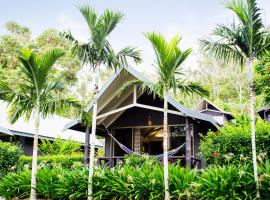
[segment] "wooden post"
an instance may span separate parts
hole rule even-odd
[[[134,128],[133,131],[134,136],[133,137],[134,141],[133,139],[134,145],[134,152],[139,153],[141,152],[141,133],[139,128]]]
[[[191,168],[191,135],[189,123],[188,117],[186,117],[186,127],[185,125],[186,133],[186,143],[185,147],[186,151],[185,155],[186,161],[186,165],[190,170]]]
[[[89,126],[86,126],[85,134],[85,138],[84,151],[84,165],[86,168],[89,164],[89,140],[90,136],[89,131]]]

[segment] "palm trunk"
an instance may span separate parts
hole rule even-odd
[[[168,111],[167,94],[167,90],[164,90],[163,94],[164,96],[164,110],[163,133],[163,150],[164,156],[163,160],[164,166],[164,182],[165,196],[164,200],[168,200],[170,199],[169,188],[169,181],[168,164]]]
[[[250,101],[250,110],[251,128],[251,134],[252,152],[253,164],[254,176],[255,184],[256,182],[257,195],[258,199],[260,196],[259,189],[258,174],[257,165],[256,146],[255,127],[255,122],[254,103],[254,97],[253,78],[253,60],[249,60],[247,64],[247,70],[248,82]]]
[[[37,166],[38,148],[39,129],[40,120],[39,105],[38,103],[35,115],[35,132],[33,146],[32,164],[32,170],[31,181],[31,185],[30,200],[35,200],[37,199],[36,190],[36,182]]]
[[[186,116],[186,128],[185,126],[186,132],[186,157],[185,155],[186,159],[186,165],[190,170],[191,168],[191,136],[189,122],[189,120]]]
[[[89,161],[89,137],[90,139],[89,131],[89,127],[87,124],[85,132],[85,138],[84,153],[84,166],[87,167],[88,167]]]
[[[93,105],[92,124],[91,134],[90,141],[90,160],[89,169],[88,188],[88,200],[93,200],[93,189],[92,184],[93,176],[94,162],[95,144],[96,127],[97,107],[97,101],[99,89],[98,90],[99,74],[99,65],[97,65],[94,69],[94,92]]]

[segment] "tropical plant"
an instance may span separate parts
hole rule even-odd
[[[48,167],[49,168],[60,167],[64,169],[68,169],[73,168],[76,166],[82,166],[83,164],[83,155],[81,154],[74,154],[70,155],[66,154],[68,155],[53,155],[39,156],[37,162],[38,160],[38,168]],[[32,157],[30,156],[21,156],[17,165],[17,169],[20,171],[21,169],[21,171],[25,169],[31,169]]]
[[[13,171],[16,171],[18,162],[19,162],[19,159],[23,152],[20,146],[18,145],[7,142],[4,142],[0,141],[0,179],[5,175]]]
[[[94,74],[94,82],[93,80],[94,87],[94,91],[93,106],[91,134],[90,145],[90,153],[89,176],[89,189],[88,193],[89,197],[88,200],[92,199],[93,194],[92,189],[92,181],[94,161],[94,149],[96,129],[97,104],[99,88],[98,86],[99,82],[99,73],[101,65],[103,65],[107,68],[111,69],[115,69],[127,66],[128,61],[127,58],[131,58],[137,63],[141,62],[139,51],[132,47],[128,47],[124,48],[117,53],[116,54],[107,39],[110,34],[123,19],[123,14],[119,12],[115,12],[110,10],[105,10],[103,14],[99,16],[94,9],[88,6],[84,7],[80,7],[80,11],[84,18],[87,23],[90,33],[90,37],[88,42],[82,44],[77,40],[73,37],[71,33],[65,33],[63,37],[67,38],[73,42],[73,49],[76,54],[81,60],[83,64],[89,64]]]
[[[138,86],[142,92],[146,91],[150,94],[160,97],[164,99],[164,112],[163,131],[164,157],[163,159],[164,163],[164,167],[165,199],[168,200],[169,199],[168,168],[168,129],[167,131],[168,123],[168,98],[169,92],[173,92],[175,94],[179,92],[186,95],[195,93],[201,95],[207,95],[208,91],[197,83],[187,81],[183,77],[182,63],[185,61],[191,52],[191,48],[184,51],[180,50],[179,45],[181,38],[177,35],[172,38],[168,43],[161,34],[153,33],[145,34],[147,38],[151,43],[155,52],[156,60],[156,67],[157,71],[158,79],[155,83],[138,80],[132,80],[124,84],[119,90],[120,94],[132,86]],[[190,152],[187,151],[186,154],[188,155]],[[190,162],[188,165],[190,166]]]
[[[64,140],[60,138],[57,138],[52,142],[48,140],[44,139],[41,140],[41,144],[39,146],[39,151],[44,155],[57,155],[72,154],[77,153],[80,151],[81,147],[81,143],[71,140]]]
[[[257,6],[256,0],[232,0],[229,2],[225,2],[226,8],[232,11],[237,16],[238,24],[234,22],[229,26],[223,25],[218,25],[212,34],[218,39],[215,40],[201,39],[201,46],[204,51],[218,60],[224,61],[226,63],[231,62],[236,64],[241,67],[246,65],[247,69],[248,84],[250,100],[251,137],[252,139],[252,152],[254,175],[254,179],[257,184],[258,198],[259,196],[259,188],[257,167],[256,154],[255,129],[254,97],[253,72],[253,66],[257,59],[259,59],[270,46],[270,34],[267,32],[262,20],[261,11]]]
[[[27,170],[17,173],[12,173],[8,174],[1,180],[0,185],[0,197],[4,197],[8,200],[16,199],[21,199],[29,197],[30,193],[31,175],[31,171]]]
[[[61,168],[57,169],[58,168],[51,169],[46,167],[41,170],[37,172],[37,191],[38,195],[49,199],[54,199],[52,198],[56,197],[56,193],[57,191],[55,185],[58,181],[60,172],[61,172]]]
[[[224,166],[211,166],[201,172],[203,173],[199,176],[197,181],[193,185],[193,190],[195,194],[194,196],[200,199],[254,199],[256,191],[256,185],[253,179],[252,170],[249,170],[250,167],[248,165],[240,166],[231,165],[226,167]]]
[[[60,50],[54,49],[40,55],[37,54],[30,49],[21,49],[19,55],[19,59],[21,63],[21,79],[24,81],[18,81],[18,85],[16,86],[16,90],[13,90],[7,83],[2,80],[0,82],[0,98],[3,100],[8,102],[10,107],[9,114],[10,122],[13,123],[17,121],[20,117],[24,116],[27,121],[34,113],[35,119],[35,130],[33,146],[32,174],[31,187],[31,200],[36,200],[36,183],[37,163],[38,147],[39,129],[40,117],[46,117],[47,115],[55,113],[59,109],[67,109],[71,106],[78,106],[77,100],[69,98],[64,99],[57,97],[57,92],[61,91],[64,85],[58,80],[51,80],[53,65],[64,53]]]
[[[248,145],[251,143],[250,132],[250,122],[249,117],[245,116],[237,116],[236,119],[229,122],[217,132],[210,131],[204,136],[203,136],[199,146],[200,151],[200,155],[203,156],[208,166],[214,164],[218,165],[243,164],[247,163],[252,165],[252,161],[250,159],[252,156],[251,145]],[[270,158],[270,124],[259,118],[256,123],[256,139],[258,148],[257,149],[259,153],[257,156],[257,160],[263,161],[265,159]]]

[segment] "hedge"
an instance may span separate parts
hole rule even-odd
[[[215,164],[222,165],[244,163],[248,163],[252,162],[251,139],[251,132],[249,120],[245,117],[241,117],[227,124],[217,132],[210,132],[205,136],[203,136],[203,139],[200,143],[199,147],[201,156],[203,156],[206,161],[207,165]],[[258,120],[256,123],[256,137],[257,157],[258,161],[270,158],[270,124],[262,120]]]
[[[16,171],[16,167],[19,159],[23,152],[20,146],[16,144],[8,142],[4,142],[0,141],[0,179],[9,172]]]
[[[58,166],[62,168],[70,168],[74,166],[75,165],[82,165],[83,161],[83,154],[73,154],[69,155],[54,155],[38,156],[38,164],[39,168],[46,167],[52,168],[53,167]],[[21,156],[19,160],[18,167],[19,170],[27,169],[31,169],[32,163],[32,157],[30,156]]]

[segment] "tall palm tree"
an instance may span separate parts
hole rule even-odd
[[[124,84],[119,90],[120,93],[135,85],[139,87],[142,92],[146,91],[150,94],[160,97],[164,99],[164,108],[163,131],[163,144],[164,156],[163,160],[164,168],[164,178],[165,200],[169,200],[170,198],[169,190],[168,159],[168,94],[172,91],[175,95],[177,91],[186,94],[191,94],[195,93],[201,95],[208,95],[208,91],[202,87],[198,84],[188,81],[183,78],[183,74],[182,63],[187,59],[191,52],[191,48],[184,51],[180,50],[179,45],[181,38],[177,35],[172,38],[169,42],[166,41],[163,35],[156,33],[145,33],[146,36],[151,43],[153,47],[155,53],[156,61],[156,67],[157,71],[158,79],[155,83],[150,82],[146,82],[139,80],[132,80]]]
[[[72,99],[61,99],[56,94],[63,89],[63,85],[60,81],[52,79],[53,73],[52,71],[54,63],[63,55],[62,51],[55,49],[47,52],[41,55],[38,55],[29,49],[22,49],[19,53],[19,59],[21,63],[21,73],[22,71],[21,79],[16,86],[15,90],[10,87],[6,82],[0,80],[0,99],[8,102],[10,107],[9,116],[11,123],[15,123],[20,117],[24,116],[28,120],[33,114],[35,121],[35,130],[33,147],[32,170],[30,200],[36,200],[36,184],[37,162],[38,145],[39,129],[40,117],[46,117],[47,115],[55,113],[59,109],[67,108],[72,105],[78,105],[76,100]]]
[[[218,25],[213,32],[216,40],[206,39],[201,40],[201,48],[216,59],[226,62],[232,62],[238,65],[239,64],[242,66],[246,65],[247,69],[248,87],[249,91],[251,127],[252,151],[254,173],[254,177],[257,187],[257,194],[259,197],[259,188],[257,168],[255,134],[254,99],[253,76],[253,66],[255,61],[263,54],[265,50],[269,48],[270,42],[270,38],[262,21],[261,10],[257,6],[256,0],[232,0],[229,2],[225,2],[225,6],[235,14],[237,18],[237,25],[234,21],[230,26],[222,25]]]
[[[110,10],[105,10],[100,16],[96,13],[94,9],[88,6],[80,7],[79,9],[84,18],[87,23],[89,29],[90,37],[87,43],[81,43],[73,37],[71,33],[64,33],[64,37],[72,41],[74,45],[73,51],[78,55],[82,62],[82,64],[89,64],[94,73],[94,90],[93,105],[92,122],[90,144],[90,159],[89,170],[88,193],[88,198],[89,200],[93,199],[92,183],[94,160],[94,149],[96,129],[97,104],[97,100],[99,91],[98,82],[99,84],[99,74],[100,66],[103,65],[107,68],[112,68],[114,69],[127,66],[127,58],[131,58],[136,63],[140,63],[141,59],[139,51],[132,47],[128,47],[124,48],[117,53],[115,53],[108,40],[108,37],[111,33],[116,27],[123,19],[123,14],[119,12],[115,12]]]

